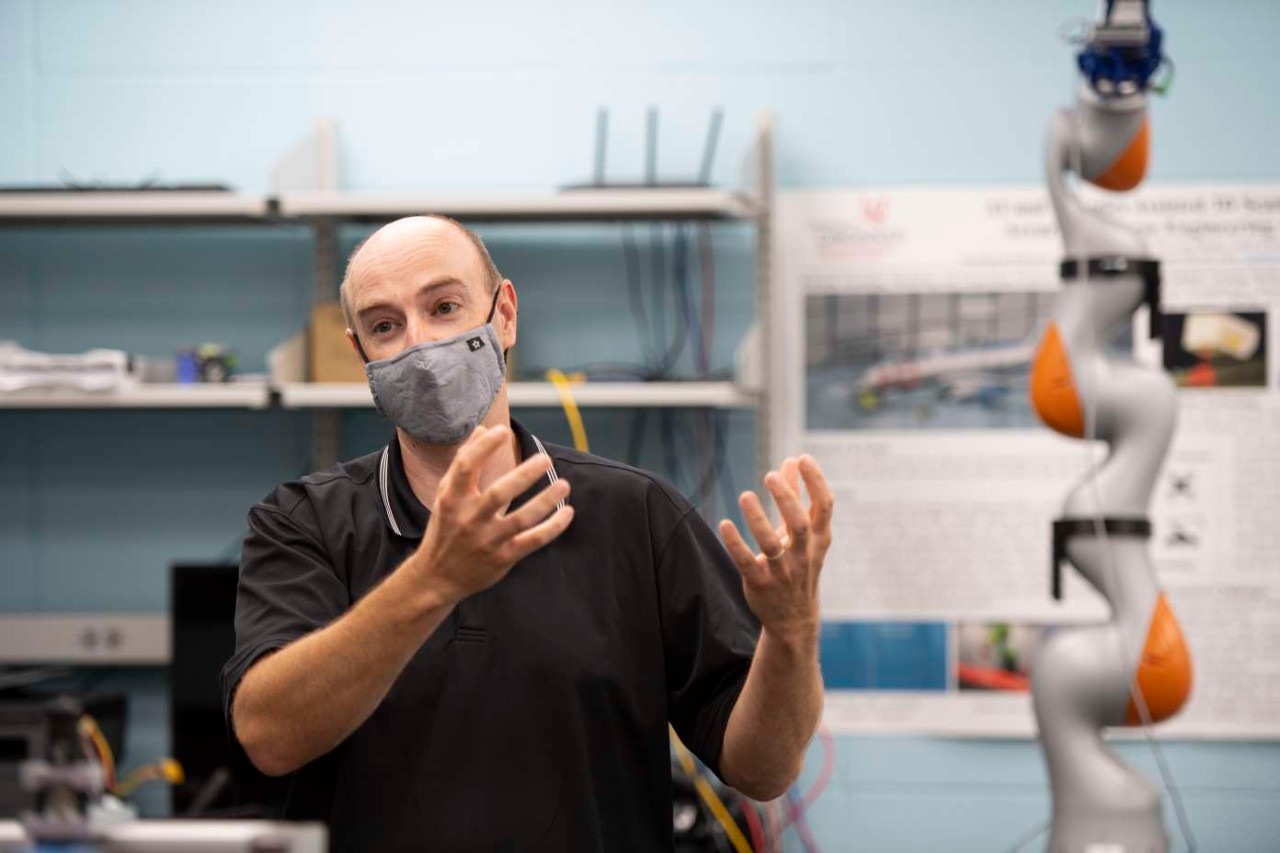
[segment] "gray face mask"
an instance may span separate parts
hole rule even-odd
[[[419,344],[391,358],[366,363],[366,371],[376,408],[398,427],[428,444],[456,444],[469,436],[488,411],[501,388],[505,375],[505,362],[495,327],[490,323],[444,340]]]

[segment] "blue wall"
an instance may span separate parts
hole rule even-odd
[[[715,180],[731,184],[758,111],[772,110],[778,123],[777,173],[780,187],[1037,181],[1044,118],[1071,94],[1070,52],[1054,39],[1064,20],[1093,14],[1095,2],[793,0],[789,3],[695,2],[399,3],[101,2],[0,1],[0,183],[51,181],[66,173],[82,181],[218,180],[265,191],[274,160],[322,117],[338,118],[344,183],[349,188],[545,188],[589,175],[595,108],[612,108],[611,176],[633,177],[641,171],[643,111],[650,103],[662,109],[661,167],[673,176],[695,171],[709,108],[727,109]],[[311,423],[306,413],[153,412],[0,412],[0,610],[155,609],[165,606],[164,569],[170,559],[215,557],[239,538],[245,508],[279,481],[308,467]],[[311,243],[299,228],[193,230],[0,230],[0,336],[51,351],[111,345],[156,355],[210,339],[227,343],[256,371],[266,350],[304,323],[311,295]],[[834,780],[811,816],[825,850],[1005,850],[1048,815],[1043,770],[1033,743],[841,737]],[[1280,178],[1272,143],[1279,129],[1280,3],[1157,3],[1179,73],[1171,98],[1155,104],[1154,180],[1260,180]],[[618,228],[487,228],[497,258],[522,295],[521,356],[528,365],[639,360],[643,351],[627,311]],[[1176,743],[1167,749],[1203,850],[1273,850],[1280,833],[1280,749],[1271,744]],[[718,227],[717,369],[724,369],[752,311],[750,233]],[[165,748],[163,677],[140,672],[111,677],[135,696],[134,758]],[[621,457],[632,416],[592,413],[593,449]],[[385,439],[386,428],[370,414],[347,415],[345,451],[358,453]],[[738,415],[729,428],[737,489],[750,480],[751,418]],[[567,443],[568,431],[555,413],[528,414],[537,432]],[[642,461],[664,468],[653,426]],[[1150,758],[1137,746],[1128,751],[1150,771]],[[805,775],[816,775],[822,758],[816,750]]]

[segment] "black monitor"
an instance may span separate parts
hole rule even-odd
[[[185,782],[173,789],[173,812],[176,817],[279,817],[288,788],[289,778],[269,778],[252,767],[242,750],[232,742],[226,730],[219,677],[221,669],[234,652],[234,618],[238,565],[199,563],[176,563],[171,566],[171,618],[172,656],[169,681],[171,750],[184,769]]]

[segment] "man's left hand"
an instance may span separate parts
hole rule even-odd
[[[770,522],[759,497],[752,491],[743,492],[738,501],[744,518],[761,552],[754,554],[732,520],[720,521],[719,530],[727,550],[742,574],[746,599],[765,631],[786,641],[816,641],[819,623],[818,578],[830,543],[834,497],[817,463],[809,454],[798,458],[787,458],[779,471],[770,471],[763,480],[779,509],[783,524],[775,528]],[[802,476],[809,499],[807,510],[802,504],[798,482]]]

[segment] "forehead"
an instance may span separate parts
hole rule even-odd
[[[470,289],[482,289],[486,280],[485,267],[477,248],[461,230],[450,223],[425,217],[415,217],[391,223],[376,232],[353,255],[347,283],[347,296],[356,312],[371,302],[410,296],[427,283],[449,278],[463,282]]]

